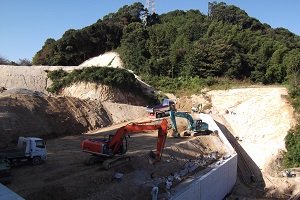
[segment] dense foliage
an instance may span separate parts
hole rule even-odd
[[[224,3],[214,3],[208,15],[204,15],[198,10],[190,10],[186,11],[178,10],[159,15],[154,14],[142,19],[147,11],[141,3],[135,3],[130,6],[124,6],[115,13],[110,13],[92,25],[79,30],[69,30],[65,32],[61,39],[56,41],[52,38],[47,39],[43,47],[33,58],[33,65],[77,65],[90,58],[111,50],[118,51],[126,68],[134,71],[137,75],[149,74],[160,77],[177,78],[183,77],[187,80],[191,77],[207,78],[212,77],[225,77],[229,79],[249,80],[255,83],[271,84],[287,82],[293,74],[300,62],[298,58],[300,54],[300,37],[283,28],[274,29],[254,18],[248,16],[246,12],[233,5],[228,6]]]
[[[300,100],[298,100],[300,96],[300,37],[283,28],[273,28],[252,17],[248,16],[246,12],[233,5],[227,5],[223,2],[219,3],[213,2],[207,16],[198,10],[190,10],[186,11],[178,10],[159,15],[155,14],[147,15],[147,11],[141,3],[135,3],[130,6],[124,6],[115,13],[110,13],[92,25],[79,30],[67,30],[60,40],[47,39],[43,47],[33,58],[33,65],[78,65],[87,59],[112,50],[118,51],[124,64],[124,67],[133,71],[158,88],[170,91],[190,90],[194,92],[200,92],[203,87],[221,83],[226,87],[230,81],[236,80],[248,83],[263,84],[290,84],[290,93],[295,109],[299,110]],[[288,144],[294,144],[298,149],[300,145],[298,132],[299,126],[295,131],[291,131],[286,138]],[[57,89],[68,83],[67,79],[62,72],[56,75],[64,77],[52,89]],[[286,154],[286,160],[299,155],[299,150],[293,152],[293,148],[289,148]],[[295,166],[300,164],[296,158],[296,162],[285,162]],[[86,81],[94,80],[92,75],[88,75]],[[89,73],[101,73],[92,68]],[[81,71],[76,71],[75,73],[84,73]],[[118,76],[117,80],[122,79]]]
[[[274,29],[265,24],[261,24],[258,20],[248,17],[246,13],[234,6],[227,6],[223,4],[216,4],[211,16],[206,16],[198,11],[192,10],[186,12],[177,10],[169,13],[158,16],[157,23],[149,27],[135,25],[131,24],[123,29],[123,35],[119,51],[126,66],[137,73],[148,74],[152,74],[158,76],[165,76],[173,78],[178,77],[193,77],[198,76],[202,78],[213,77],[224,77],[241,80],[248,79],[255,83],[273,84],[274,83],[283,83],[289,75],[289,71],[291,60],[291,55],[300,54],[300,38],[287,30],[282,28]]]
[[[124,91],[133,93],[135,92],[142,93],[141,87],[137,80],[133,74],[124,69],[113,68],[109,67],[88,67],[90,68],[76,69],[69,73],[61,69],[52,71],[47,71],[47,75],[53,82],[49,88],[47,88],[48,91],[54,93],[65,87],[77,82],[89,82],[107,85]]]
[[[131,6],[125,6],[119,9],[118,13],[111,13],[103,17],[103,20],[100,19],[95,23],[89,26],[79,30],[70,29],[63,34],[62,38],[57,41],[51,38],[46,40],[41,50],[37,52],[33,59],[33,65],[50,65],[75,66],[92,57],[97,56],[107,51],[115,49],[119,46],[122,35],[123,28],[129,24],[135,22],[141,22],[140,16],[142,12],[143,6],[141,3],[136,3]]]
[[[284,166],[287,167],[299,167],[300,165],[300,125],[298,124],[295,128],[295,129],[290,130],[288,134],[285,139],[286,139],[286,147],[287,151],[284,155]]]

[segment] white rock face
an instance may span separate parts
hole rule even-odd
[[[295,123],[293,116],[293,109],[289,102],[284,98],[288,93],[287,89],[283,87],[260,87],[256,88],[241,88],[237,89],[213,91],[209,92],[214,107],[217,112],[221,114],[225,113],[225,110],[233,111],[226,114],[224,116],[231,126],[234,131],[233,134],[241,139],[240,144],[248,153],[257,165],[262,169],[264,169],[264,167],[269,158],[281,151],[285,149],[285,141],[284,139],[288,131]]]
[[[95,66],[106,66],[116,68],[122,68],[123,66],[123,64],[118,54],[114,52],[107,52],[103,54],[96,57],[91,58],[88,60],[87,60],[78,66],[86,67]]]
[[[1,87],[5,87],[7,89],[13,89],[22,88],[30,90],[42,92],[47,94],[46,88],[50,86],[53,82],[51,80],[47,78],[47,75],[46,70],[50,70],[49,71],[61,69],[68,71],[81,68],[83,67],[75,66],[16,66],[4,65],[0,65],[0,85]]]
[[[0,65],[0,87],[3,87],[9,90],[12,89],[24,88],[24,89],[42,92],[42,93],[49,94],[45,89],[50,86],[52,82],[47,76],[46,70],[50,71],[55,70],[62,69],[66,71],[71,71],[75,69],[80,69],[85,67],[96,66],[107,66],[116,68],[118,67],[122,68],[123,64],[118,54],[114,52],[109,52],[90,59],[78,66],[20,66]],[[74,96],[85,99],[89,98],[94,99],[101,99],[106,100],[103,93],[108,92],[109,88],[107,87],[102,87],[99,89],[94,89],[98,87],[94,84],[83,84],[79,87],[77,83],[76,85],[70,87],[64,91],[64,95]],[[82,91],[82,94],[79,92]]]

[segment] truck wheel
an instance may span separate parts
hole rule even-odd
[[[39,157],[34,157],[32,160],[32,165],[34,165],[34,166],[42,164],[42,159]]]
[[[159,113],[158,112],[156,116],[158,117],[156,118],[161,118],[161,114]]]

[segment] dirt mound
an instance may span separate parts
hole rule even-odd
[[[1,138],[0,145],[3,146],[7,145],[11,142],[16,140],[20,136],[42,137],[51,138],[64,135],[75,134],[79,134],[112,124],[112,120],[100,102],[83,100],[69,97],[61,97],[57,98],[37,95],[36,93],[23,90],[22,94],[14,94],[6,95],[2,94],[0,100],[0,128]]]
[[[112,88],[106,85],[101,85],[94,83],[87,83],[79,82],[81,83],[76,83],[71,86],[67,87],[66,87],[60,92],[59,96],[64,96],[73,97],[85,100],[87,99],[90,100],[94,100],[102,102],[111,102],[125,104],[140,106],[146,106],[147,104],[147,100],[141,96],[135,94],[122,91],[116,88]]]

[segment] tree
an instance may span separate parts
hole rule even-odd
[[[25,58],[23,59],[19,59],[18,65],[23,66],[31,66],[32,64],[33,63],[29,60]]]
[[[290,51],[285,56],[283,62],[286,67],[287,73],[287,78],[289,81],[290,88],[289,92],[292,98],[300,96],[300,50],[298,49],[294,49]]]
[[[110,13],[107,15],[103,17],[103,22],[108,23],[113,23],[118,24],[124,26],[134,22],[141,22],[141,18],[143,17],[146,10],[145,11],[144,6],[142,3],[138,2],[137,2],[130,6],[126,5],[119,9],[117,13]]]
[[[0,65],[8,65],[10,62],[8,59],[0,55]]]
[[[38,51],[33,58],[32,62],[34,66],[35,65],[51,65],[52,63],[50,61],[54,54],[54,49],[55,43],[56,41],[52,38],[48,38],[45,42],[41,50]]]
[[[280,46],[282,47],[277,48],[277,50],[273,53],[271,59],[270,57],[269,65],[267,68],[265,76],[268,83],[281,83],[283,82],[286,75],[286,69],[283,64],[283,57],[284,53],[288,50],[284,46]]]
[[[121,45],[119,49],[120,55],[125,66],[139,74],[140,73],[147,73],[147,70],[144,68],[147,64],[147,59],[149,59],[149,53],[146,48],[146,42],[148,38],[148,33],[145,26],[144,26],[140,23],[135,22],[130,24],[123,29],[123,37],[121,41]]]

